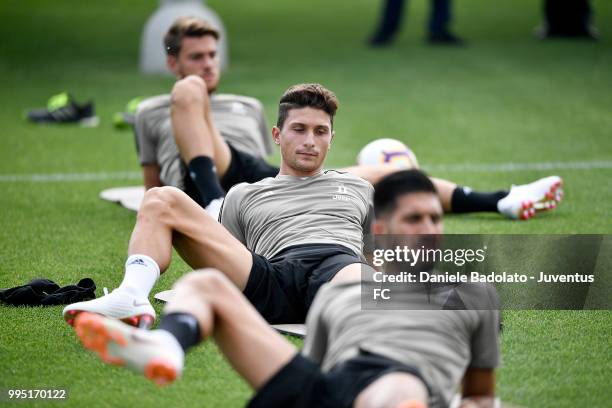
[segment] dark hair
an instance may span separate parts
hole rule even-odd
[[[335,94],[320,84],[313,83],[311,84],[300,84],[292,86],[285,91],[280,100],[277,124],[277,128],[282,128],[290,110],[307,107],[322,110],[329,114],[331,123],[333,128],[333,119],[338,107],[338,101]]]
[[[198,38],[208,35],[212,35],[217,41],[220,37],[219,31],[206,21],[196,17],[180,17],[174,22],[165,35],[164,40],[164,44],[167,55],[177,56],[180,52],[183,38],[188,37],[194,37]]]
[[[390,213],[395,210],[398,198],[406,194],[422,192],[437,194],[435,187],[430,179],[423,171],[414,169],[404,170],[393,173],[385,177],[375,184],[374,189],[374,205],[375,215],[377,218]]]

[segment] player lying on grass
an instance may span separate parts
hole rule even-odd
[[[217,213],[223,196],[232,186],[241,182],[255,182],[278,174],[279,168],[269,164],[263,159],[273,151],[261,103],[254,98],[215,93],[221,77],[217,45],[219,33],[205,22],[195,18],[181,18],[176,21],[166,34],[165,41],[169,69],[176,74],[177,80],[171,94],[150,98],[140,104],[136,117],[135,129],[139,154],[146,188],[167,185],[180,188],[203,207],[210,206],[211,215]],[[498,212],[510,218],[528,219],[536,214],[536,209],[553,209],[561,198],[561,178],[547,177],[530,184],[514,187],[509,191],[499,191],[488,193],[476,192],[443,179],[433,179],[446,212],[462,213],[484,211]],[[396,166],[383,164],[374,166],[357,166],[343,169],[374,183],[384,176],[398,170]]]
[[[323,166],[333,135],[333,120],[337,107],[337,98],[332,92],[317,84],[301,84],[289,88],[280,99],[278,126],[272,129],[273,139],[281,148],[281,163],[279,175],[251,184],[243,183],[231,189],[224,201],[220,224],[182,191],[173,187],[159,187],[148,190],[145,194],[129,244],[124,279],[120,286],[110,294],[94,300],[70,305],[64,309],[64,317],[70,323],[80,311],[89,311],[120,319],[130,319],[139,325],[142,318],[150,322],[156,314],[147,298],[158,277],[169,267],[173,246],[192,269],[210,267],[223,271],[270,323],[302,323],[319,287],[330,280],[340,280],[361,272],[363,233],[367,232],[373,189],[368,182],[356,176],[331,170],[323,172]]]
[[[170,383],[183,373],[185,351],[207,339],[212,337],[233,367],[256,392],[249,403],[249,407],[447,407],[459,384],[463,385],[463,407],[492,407],[495,387],[495,369],[499,361],[498,327],[500,313],[496,310],[441,309],[419,303],[426,297],[409,292],[403,310],[362,310],[360,281],[326,284],[321,288],[308,315],[306,341],[301,352],[270,327],[224,274],[211,268],[190,273],[175,283],[173,299],[166,305],[159,329],[151,331],[134,328],[119,321],[84,312],[76,318],[76,331],[84,346],[98,353],[104,361],[120,365],[140,373],[160,384]],[[375,190],[376,219],[372,228],[380,234],[442,234],[442,208],[432,182],[419,170],[408,170],[396,173],[382,180]]]

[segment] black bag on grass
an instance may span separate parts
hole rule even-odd
[[[85,300],[94,299],[96,286],[93,280],[89,278],[82,279],[75,285],[70,285],[61,287],[49,279],[40,278],[34,279],[25,285],[7,289],[0,291],[0,302],[14,306],[45,306],[69,304]]]

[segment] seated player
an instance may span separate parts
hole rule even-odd
[[[118,321],[87,313],[77,316],[76,331],[84,346],[98,353],[104,361],[129,368],[160,384],[167,384],[182,375],[185,351],[207,339],[213,338],[236,371],[246,380],[256,393],[249,403],[248,407],[390,407],[394,408],[447,407],[460,384],[463,396],[462,407],[492,407],[495,390],[495,368],[498,364],[500,351],[498,342],[499,312],[495,310],[457,308],[417,310],[407,307],[402,310],[362,310],[360,280],[326,284],[321,288],[308,315],[306,340],[301,353],[267,324],[224,274],[212,269],[189,273],[174,285],[174,298],[166,305],[159,329],[151,331],[134,328]],[[384,179],[376,187],[374,198],[377,217],[373,225],[375,231],[387,234],[440,234],[442,230],[442,208],[432,182],[419,170],[407,170],[396,173]]]
[[[219,58],[217,52],[218,32],[204,21],[192,17],[178,19],[165,35],[168,68],[176,74],[177,80],[171,95],[163,95],[147,99],[140,104],[136,117],[135,130],[146,189],[163,185],[179,187],[203,207],[210,206],[211,215],[217,214],[223,196],[232,186],[241,182],[255,182],[278,174],[279,168],[267,163],[263,158],[273,152],[261,103],[254,98],[215,93],[221,78]],[[484,211],[498,212],[510,218],[526,219],[536,215],[536,209],[550,209],[561,199],[561,178],[548,177],[530,184],[514,187],[510,190],[487,193],[476,192],[443,179],[433,179],[446,212],[460,213]],[[344,170],[359,176],[372,183],[399,169],[392,165],[354,166]]]
[[[148,300],[153,285],[170,264],[173,245],[184,260],[193,268],[211,267],[223,271],[270,323],[302,323],[319,287],[330,280],[340,280],[359,273],[364,231],[369,231],[368,225],[373,189],[369,183],[357,176],[332,170],[323,172],[323,166],[333,135],[333,121],[338,102],[334,93],[317,84],[301,84],[289,88],[281,98],[279,105],[278,126],[272,129],[273,139],[281,148],[281,167],[278,175],[252,184],[243,183],[232,188],[225,199],[220,224],[182,191],[173,187],[152,188],[145,194],[129,244],[124,281],[110,294],[94,300],[70,305],[64,309],[64,317],[70,324],[80,311],[90,311],[118,319],[128,319],[137,324],[150,324],[156,314]]]

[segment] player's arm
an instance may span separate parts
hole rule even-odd
[[[478,326],[472,335],[471,344],[471,361],[464,375],[462,391],[462,402],[459,408],[493,408],[495,400],[495,367],[499,366],[500,358],[499,329],[499,323],[500,315],[498,310],[478,310],[480,321]],[[493,287],[486,287],[493,291],[491,295],[496,297]]]
[[[495,396],[495,370],[492,368],[468,368],[463,378],[462,397],[460,408],[493,408]]]
[[[245,236],[241,218],[241,206],[244,196],[244,183],[232,187],[225,197],[219,216],[219,222],[239,241],[244,245],[247,246],[246,238]]]
[[[374,190],[373,186],[369,182],[366,194],[364,197],[364,202],[367,208],[365,216],[362,220],[362,228],[364,236],[371,233],[371,225],[375,217],[373,200]]]
[[[148,118],[148,114],[145,103],[141,103],[135,115],[134,136],[135,134],[136,148],[139,162],[140,162],[143,174],[143,179],[145,190],[155,187],[159,187],[163,185],[160,179],[160,168],[157,162],[157,148],[159,135],[151,129]]]
[[[327,325],[324,318],[324,310],[330,298],[326,295],[331,289],[328,284],[322,287],[317,294],[310,309],[306,319],[306,329],[307,335],[305,339],[302,354],[306,357],[320,364],[324,359],[327,349],[328,342]]]
[[[145,190],[149,190],[150,188],[157,187],[161,187],[162,185],[160,178],[160,167],[156,164],[144,164],[142,166],[144,186],[145,186]]]

